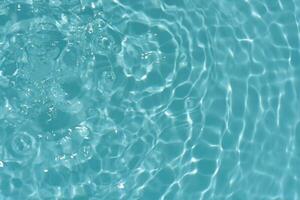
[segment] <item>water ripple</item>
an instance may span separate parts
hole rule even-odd
[[[299,115],[295,110],[299,105],[298,79],[299,51],[299,7],[294,0],[279,1],[215,1],[193,0],[175,1],[171,0],[151,1],[116,0],[112,1],[90,0],[0,0],[0,199],[216,199],[298,199],[299,175],[297,171],[299,153]]]

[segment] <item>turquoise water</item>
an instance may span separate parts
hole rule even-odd
[[[0,0],[0,200],[159,200],[300,200],[300,44],[299,40],[300,2],[295,0],[122,0]]]

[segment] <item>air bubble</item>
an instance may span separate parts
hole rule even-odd
[[[122,50],[118,56],[118,60],[119,64],[123,67],[125,75],[129,77],[134,77],[137,81],[145,80],[150,72],[155,68],[159,66],[160,61],[162,58],[161,52],[160,52],[158,47],[154,41],[148,41],[148,35],[142,35],[137,37],[127,37],[123,40],[122,45]]]
[[[98,90],[105,93],[113,93],[112,88],[115,82],[116,78],[116,76],[114,72],[112,71],[106,71],[104,72],[103,72],[99,81],[98,82]]]
[[[25,132],[21,132],[19,133],[15,133],[15,135],[13,136],[10,144],[11,146],[12,153],[16,155],[16,156],[20,156],[31,155],[31,157],[33,153],[36,149],[35,150],[36,146],[35,144],[36,142],[35,140],[29,133]]]
[[[186,98],[185,102],[185,106],[186,110],[190,110],[195,108],[200,104],[200,100],[199,102],[196,98],[192,98],[188,97],[189,98]]]

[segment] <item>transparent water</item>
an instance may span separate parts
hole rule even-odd
[[[0,200],[68,200],[194,200],[198,199],[223,200],[300,200],[300,117],[298,111],[300,107],[300,58],[299,37],[300,3],[296,0],[236,0],[230,1],[218,0],[42,0],[0,0]]]

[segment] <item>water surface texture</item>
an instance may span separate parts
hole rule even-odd
[[[300,200],[300,36],[300,0],[70,0],[0,0],[0,200]]]

